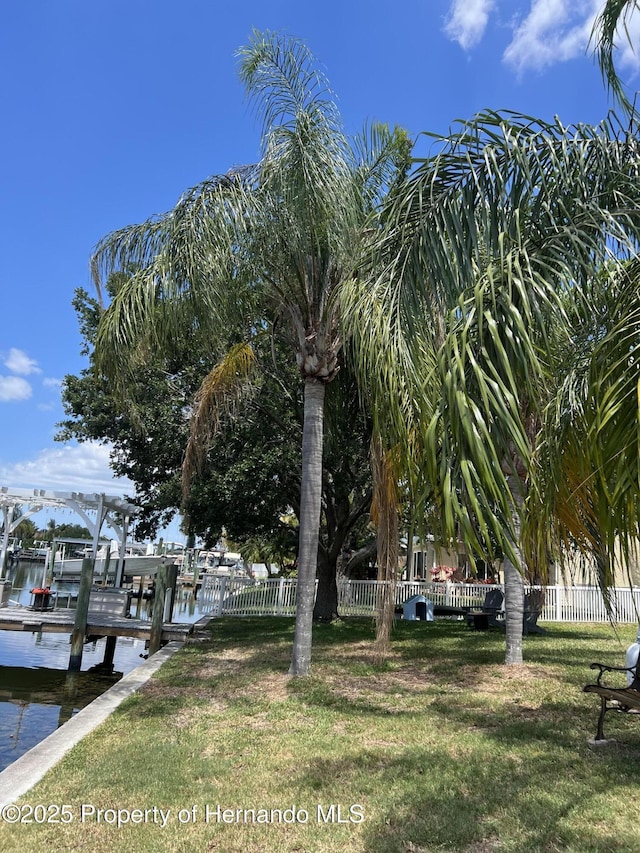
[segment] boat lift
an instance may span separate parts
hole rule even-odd
[[[4,526],[0,551],[0,582],[2,582],[9,538],[21,519],[14,519],[15,507],[26,503],[30,508],[19,518],[24,518],[46,507],[72,509],[84,520],[92,536],[92,555],[86,559],[81,572],[77,603],[72,624],[65,625],[65,629],[72,628],[69,672],[78,672],[81,668],[83,646],[87,637],[89,606],[92,577],[103,523],[107,523],[117,535],[120,545],[120,551],[115,583],[116,588],[121,587],[123,574],[129,522],[138,512],[138,507],[122,498],[100,494],[68,493],[34,489],[19,489],[2,486],[0,490],[0,505],[2,509]],[[155,653],[161,646],[163,635],[163,618],[170,592],[167,588],[166,568],[163,564],[158,573],[157,595],[159,601],[165,601],[165,608],[155,606],[151,622],[149,638],[149,655]],[[104,631],[107,641],[104,663],[112,662],[117,636],[127,632],[125,619],[125,628],[118,626],[114,634]],[[19,620],[23,630],[28,628],[21,615]],[[42,625],[31,624],[34,631],[42,630]]]
[[[122,498],[101,493],[87,494],[79,492],[61,492],[37,489],[24,489],[1,486],[0,491],[0,505],[2,509],[3,525],[2,539],[0,545],[0,582],[3,578],[10,536],[21,521],[46,507],[57,509],[71,509],[81,517],[92,535],[92,559],[96,559],[102,526],[106,522],[116,534],[120,545],[120,554],[115,584],[121,586],[125,552],[125,547],[130,520],[140,511],[138,507]],[[22,515],[14,519],[15,508],[26,504],[28,508]],[[116,516],[123,520],[121,524]]]

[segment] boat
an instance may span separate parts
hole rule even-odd
[[[241,554],[237,553],[218,550],[204,551],[199,552],[197,560],[197,568],[200,573],[223,575],[228,575],[242,573],[244,570],[244,565]]]
[[[153,545],[146,546],[138,544],[129,544],[125,549],[123,577],[143,577],[155,575],[162,564],[173,564],[175,557],[171,555],[153,553]],[[97,551],[94,569],[94,579],[115,578],[119,562],[119,543],[113,539],[108,545],[104,545]],[[82,557],[65,558],[64,555],[54,561],[53,574],[55,579],[76,579],[80,577],[84,560],[92,554],[88,548]]]
[[[180,573],[178,577],[178,583],[182,586],[187,588],[200,587],[207,578],[227,577],[232,579],[247,577],[243,559],[240,553],[230,552],[217,549],[213,550],[201,550],[196,553],[191,563],[185,563],[183,558],[177,557],[175,561],[180,567]]]
[[[16,562],[19,560],[22,549],[22,541],[14,537],[9,539],[6,551],[6,558],[9,564]]]
[[[18,551],[18,559],[22,561],[35,562],[45,562],[50,554],[51,545],[52,544],[41,540],[34,542],[33,547],[23,548]]]

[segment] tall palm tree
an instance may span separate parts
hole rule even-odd
[[[640,235],[640,161],[635,140],[612,122],[566,129],[559,123],[542,123],[523,116],[482,113],[448,137],[433,137],[436,153],[421,162],[386,214],[377,260],[384,268],[366,286],[355,284],[343,298],[346,316],[359,309],[361,320],[346,327],[359,353],[361,370],[374,379],[378,399],[386,399],[393,441],[404,441],[407,457],[426,461],[409,469],[414,494],[436,505],[443,540],[462,538],[478,557],[500,553],[505,557],[506,663],[522,661],[523,568],[521,530],[536,469],[532,462],[541,433],[544,411],[555,391],[559,345],[569,346],[584,287],[597,274],[610,275],[623,258],[634,255]],[[386,340],[386,358],[380,358],[379,341]],[[365,312],[367,302],[376,304],[376,310]]]
[[[113,379],[115,391],[125,396],[129,373],[149,349],[169,349],[174,337],[189,335],[195,327],[214,335],[219,326],[242,328],[247,341],[256,333],[255,318],[262,317],[261,327],[286,330],[304,382],[304,412],[296,628],[290,673],[299,676],[309,672],[322,479],[323,416],[325,388],[336,374],[341,346],[340,317],[335,295],[343,283],[354,276],[366,228],[384,190],[407,157],[407,136],[376,125],[353,144],[346,136],[331,92],[306,45],[295,39],[257,30],[239,54],[239,74],[262,122],[262,154],[259,164],[208,179],[185,194],[174,209],[162,216],[108,235],[96,248],[92,261],[98,282],[115,269],[137,270],[103,316],[96,347],[99,364]],[[206,410],[208,399],[220,400],[215,377],[200,398],[199,412]]]

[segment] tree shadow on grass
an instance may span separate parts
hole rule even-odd
[[[500,849],[524,851],[629,851],[638,849],[633,820],[604,828],[597,821],[600,800],[612,789],[613,779],[607,768],[583,764],[577,765],[572,751],[540,753],[529,757],[526,764],[507,752],[495,752],[482,756],[456,755],[449,749],[416,744],[399,753],[387,754],[378,750],[363,751],[354,756],[331,761],[314,757],[300,772],[299,786],[313,788],[322,803],[344,801],[347,790],[353,802],[364,803],[365,819],[362,835],[365,850],[375,853],[391,853],[397,851],[487,851]],[[381,791],[396,801],[375,818],[367,817],[367,802],[378,800]],[[635,769],[627,765],[617,784],[635,784]]]
[[[287,679],[294,629],[293,619],[270,617],[228,618],[212,622],[210,641],[189,647],[169,661],[141,693],[147,702],[146,710],[134,703],[130,712],[161,716],[170,708],[178,712],[186,703],[205,704],[217,699],[246,706],[262,699],[255,688],[263,680],[280,681],[289,696],[306,705],[327,708],[340,713],[403,717],[412,712],[406,697],[430,701],[435,712],[450,717],[477,713],[492,718],[480,701],[474,710],[474,695],[485,681],[507,679],[511,668],[503,668],[504,636],[498,633],[471,631],[463,623],[399,623],[394,633],[390,659],[378,661],[373,647],[374,629],[370,619],[352,619],[316,627],[314,633],[313,674],[310,678]],[[586,632],[585,636],[555,626],[545,635],[525,638],[525,657],[532,681],[540,677],[540,687],[546,707],[545,724],[548,735],[580,718],[590,733],[596,712],[593,702],[586,701],[581,687],[591,680],[590,662],[601,657],[597,648],[610,644],[612,635],[607,626]],[[510,713],[525,726],[534,718],[514,699]],[[446,698],[451,693],[464,697],[464,702]],[[612,660],[619,651],[614,647],[610,653]],[[512,689],[520,689],[516,678]],[[500,725],[509,726],[506,717]],[[536,668],[542,666],[539,677]]]

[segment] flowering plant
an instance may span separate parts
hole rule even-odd
[[[436,566],[431,569],[432,580],[438,582],[450,581],[456,570],[452,567],[441,565],[440,566]]]

